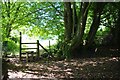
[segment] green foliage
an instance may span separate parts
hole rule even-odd
[[[14,41],[10,40],[9,42],[8,40],[8,51],[13,52],[19,51],[19,47]]]
[[[59,43],[64,44],[64,35],[65,30],[64,23],[64,8],[63,3],[59,2],[42,2],[44,3],[36,2],[9,2],[11,3],[5,2],[1,2],[2,10],[2,18],[0,21],[1,23],[2,21],[2,37],[3,41],[6,41],[6,38],[12,38],[7,40],[8,42],[8,48],[7,46],[8,51],[13,52],[18,51],[18,43],[15,43],[18,42],[19,41],[17,37],[19,37],[18,33],[21,32],[30,36],[37,36],[40,38],[44,39],[48,39],[57,38]],[[119,3],[108,3],[105,7],[102,13],[101,18],[100,26],[104,26],[105,27],[104,29],[100,27],[96,33],[95,42],[99,44],[102,42],[100,42],[104,37],[105,35],[109,34],[110,30],[116,26],[116,24],[115,23],[118,17],[118,11],[120,8]],[[88,13],[86,25],[83,37],[82,39],[85,41],[89,33],[91,24],[93,20],[94,14],[93,10],[95,9],[95,4],[97,3],[92,3]],[[58,49],[57,46],[58,44],[51,46],[52,51],[54,48],[58,53],[60,55],[66,55],[68,54],[63,54],[63,49]],[[81,3],[76,3],[76,8],[78,19],[80,16],[80,9]],[[14,32],[15,29],[17,32],[17,36],[13,36]],[[69,45],[67,43],[65,49],[67,51]],[[68,53],[70,52],[66,52],[64,53]],[[13,41],[17,41],[15,42]],[[61,48],[60,46],[59,48]]]
[[[10,2],[10,7],[10,9],[8,5],[9,3],[7,2],[3,2],[2,5],[2,28],[4,29],[3,38],[5,38],[8,33],[8,30],[11,29],[11,31],[14,30],[22,31],[23,34],[28,34],[30,36],[41,36],[41,37],[46,39],[49,38],[54,37],[55,35],[59,36],[63,35],[64,31],[63,14],[63,3],[55,2],[54,3],[46,2],[41,3],[39,2]],[[7,12],[10,11],[10,13]],[[10,17],[8,15],[9,13]],[[5,33],[6,35],[4,35]],[[11,27],[8,27],[9,26]]]
[[[19,32],[22,32],[24,34],[28,34],[30,36],[40,36],[40,38],[44,39],[53,38],[58,36],[59,38],[63,36],[64,32],[63,14],[63,3],[55,2],[56,3],[45,2],[41,3],[37,2],[9,2],[1,2],[2,10],[2,19],[0,20],[2,23],[2,37],[3,41],[8,41],[7,47],[7,51],[14,52],[18,50],[17,43],[13,42],[17,40],[18,42],[17,37],[20,37],[19,36]],[[14,37],[14,41],[9,39],[7,40],[5,39],[13,37]],[[18,32],[13,32],[16,31]],[[16,35],[17,33],[17,36]]]
[[[16,43],[14,43],[16,42],[10,39],[5,40],[7,41],[3,41],[3,50],[8,53],[15,53],[19,51],[19,45]],[[4,42],[7,42],[7,45],[5,47],[4,44],[5,46]],[[5,54],[6,54],[6,53],[5,52]]]

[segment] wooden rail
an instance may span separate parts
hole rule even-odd
[[[21,50],[30,49],[38,49],[36,48],[21,48]]]
[[[45,51],[49,53],[50,52],[46,49],[39,43],[39,44]]]
[[[36,43],[20,43],[23,44],[38,44]]]

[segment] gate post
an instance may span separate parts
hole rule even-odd
[[[39,40],[37,40],[37,58],[39,58]]]
[[[49,39],[49,51],[51,54],[51,48],[50,45],[51,47],[50,41]]]
[[[21,62],[21,47],[22,35],[21,37],[22,33],[20,31],[20,50],[19,57]]]

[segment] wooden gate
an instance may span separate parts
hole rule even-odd
[[[36,43],[22,43],[22,33],[20,31],[20,60],[22,60],[22,58],[26,58],[26,60],[27,62],[30,56],[32,61],[35,53],[36,54],[36,58],[39,57],[39,41],[38,39]],[[22,47],[23,44],[36,44],[37,46],[37,48],[36,48],[32,47],[34,48],[28,47]],[[33,50],[31,49],[36,49],[36,52],[32,51],[29,51],[23,52],[23,50]],[[26,54],[26,57],[21,57],[24,55],[25,56]]]
[[[27,58],[26,59],[26,61],[28,61],[30,57],[31,59],[29,60],[33,60],[34,57],[37,58],[39,58],[39,46],[43,49],[48,53],[50,52],[42,46],[39,42],[39,41],[38,39],[36,43],[22,43],[22,33],[20,31],[20,56],[19,54],[20,58],[19,56],[21,62],[22,58]],[[33,48],[29,47],[25,48],[21,46],[24,44],[36,44],[37,48]],[[36,49],[36,52],[32,51],[29,51],[23,52],[23,50],[33,50],[31,49]],[[25,55],[27,56],[23,57],[23,55]],[[33,55],[37,55],[35,56]]]

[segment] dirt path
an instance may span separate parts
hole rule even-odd
[[[11,78],[17,78],[19,80],[18,78],[31,78],[30,80],[39,79],[37,80],[44,79],[57,79],[74,78],[88,79],[97,78],[102,78],[120,79],[120,57],[105,57],[101,58],[91,58],[79,59],[75,59],[68,61],[40,61],[35,63],[35,62],[24,63],[20,63],[15,59],[11,59],[10,62],[9,76],[10,80],[15,80]],[[35,79],[32,79],[33,78]]]

